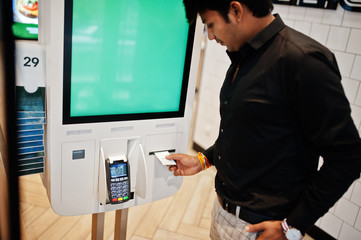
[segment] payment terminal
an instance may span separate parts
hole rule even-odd
[[[130,191],[130,186],[129,165],[126,157],[121,157],[117,158],[106,158],[106,165],[107,185],[109,202],[112,204],[116,204],[125,202],[132,198],[132,195]]]

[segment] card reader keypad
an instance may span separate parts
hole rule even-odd
[[[116,178],[111,178],[110,189],[111,187],[111,199],[112,203],[120,203],[129,200],[129,181],[128,177],[120,177]]]

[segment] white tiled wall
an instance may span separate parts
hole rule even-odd
[[[300,7],[281,5],[275,5],[274,13],[279,13],[286,24],[307,35],[315,39],[326,46],[335,53],[343,79],[342,82],[344,89],[352,108],[352,116],[357,127],[361,132],[361,19],[361,13],[345,11],[342,7],[338,6],[337,10],[328,10]],[[199,91],[198,109],[196,119],[193,139],[195,143],[204,148],[206,148],[213,144],[217,136],[219,124],[219,91],[230,62],[225,52],[225,48],[220,46],[213,41],[206,40],[206,45],[202,72]],[[353,183],[351,187],[327,214],[317,221],[316,225],[336,239],[349,240],[361,240],[361,181],[360,179]]]
[[[199,90],[197,111],[195,121],[193,140],[196,143],[201,147],[205,149],[212,145],[217,137],[220,118],[219,113],[219,93],[226,72],[230,63],[229,59],[225,52],[226,48],[219,45],[214,41],[209,41],[206,38],[206,46],[204,54],[204,58]]]

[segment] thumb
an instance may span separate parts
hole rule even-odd
[[[245,229],[248,232],[260,232],[266,229],[265,228],[265,227],[263,222],[260,223],[246,226]]]

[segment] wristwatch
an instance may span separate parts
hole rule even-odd
[[[290,227],[287,222],[287,219],[284,219],[281,223],[281,225],[284,231],[285,235],[288,240],[302,240],[303,238],[302,234],[301,233],[298,229]]]

